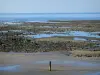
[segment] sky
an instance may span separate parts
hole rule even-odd
[[[98,12],[100,12],[100,0],[0,0],[0,13],[80,13],[87,12],[85,13],[90,12],[95,12],[93,13]]]

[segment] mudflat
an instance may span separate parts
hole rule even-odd
[[[62,53],[56,51],[54,52],[45,52],[29,53],[12,53],[8,52],[10,53],[1,52],[0,55],[0,75],[63,75],[61,74],[66,75],[92,75],[90,74],[95,75],[100,75],[100,62],[99,58],[91,58],[93,57],[87,58],[76,58],[71,56],[67,56]],[[49,71],[49,61],[51,61],[52,67],[51,66],[52,71]]]

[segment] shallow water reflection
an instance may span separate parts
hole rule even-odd
[[[40,28],[72,28],[68,26],[63,26],[61,27],[57,26],[59,27],[55,26],[40,26]]]
[[[78,41],[79,40],[83,41],[87,41],[87,39],[83,38],[74,37],[76,38],[72,39]]]
[[[38,38],[44,38],[58,36],[72,36],[77,37],[78,36],[87,37],[91,37],[100,38],[100,36],[99,36],[95,34],[96,32],[95,33],[91,32],[77,31],[68,31],[64,32],[58,32],[51,34],[52,33],[48,34],[45,33],[33,35],[26,35],[26,37],[29,36],[27,37]]]
[[[11,66],[4,66],[0,67],[0,71],[17,71],[17,68],[21,66],[19,65],[15,65]]]
[[[100,72],[96,72],[94,73],[90,73],[85,75],[100,75]]]
[[[96,63],[87,62],[77,61],[73,61],[61,60],[44,60],[42,61],[37,61],[32,63],[35,64],[48,64],[49,62],[50,61],[53,63],[51,64],[60,64],[64,65],[62,64],[67,65],[76,66],[83,67],[81,66],[86,67],[93,67],[100,66],[100,64]]]

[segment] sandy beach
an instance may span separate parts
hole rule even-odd
[[[1,52],[0,55],[0,75],[62,75],[60,74],[67,75],[92,75],[90,74],[95,75],[99,75],[100,69],[100,61],[98,57],[98,60],[97,60],[93,58],[76,58],[71,56],[67,56],[61,53],[56,51],[57,52],[43,52],[39,53],[41,52],[33,53],[7,53]],[[49,68],[49,61],[53,62],[52,63],[52,70],[50,73]]]

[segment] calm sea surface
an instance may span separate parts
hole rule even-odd
[[[39,22],[37,21],[41,22],[39,21],[45,22],[49,20],[100,20],[100,13],[0,13],[0,21],[14,22],[13,21],[15,22],[16,21],[20,22],[18,21],[30,21]]]

